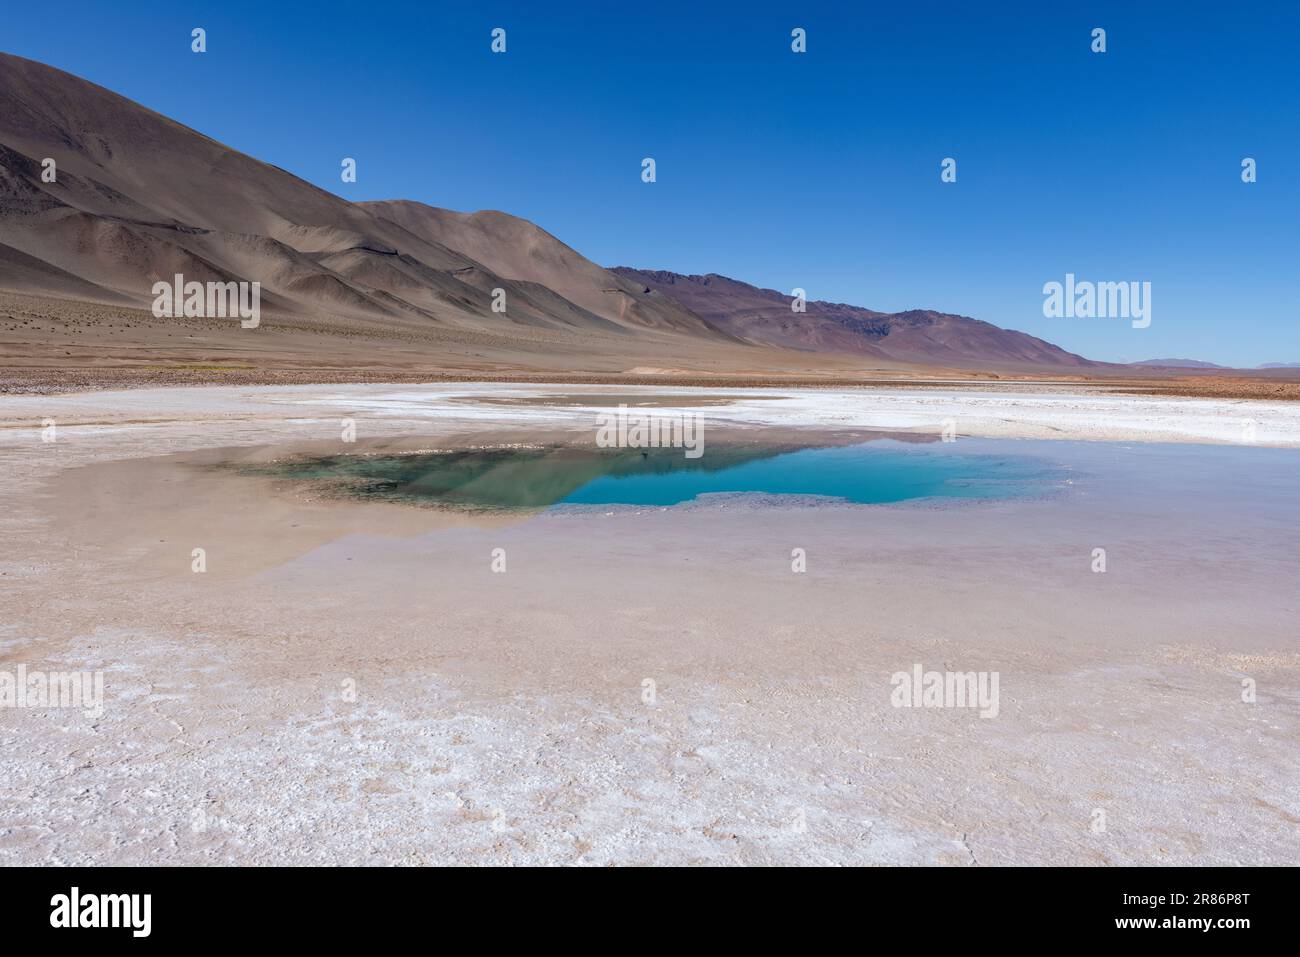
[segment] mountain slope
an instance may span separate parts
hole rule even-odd
[[[419,328],[432,323],[508,334],[523,327],[616,335],[642,331],[669,331],[725,339],[699,319],[660,297],[634,294],[624,283],[549,237],[552,245],[569,251],[552,269],[509,277],[440,241],[438,225],[413,214],[402,217],[421,228],[418,236],[394,219],[326,192],[282,170],[260,162],[98,86],[32,61],[0,54],[0,242],[14,251],[0,261],[0,281],[10,288],[40,286],[31,259],[49,265],[49,293],[86,296],[101,288],[109,299],[149,302],[152,283],[180,271],[187,279],[260,281],[268,295],[286,310],[343,324],[386,324]],[[518,236],[539,229],[502,214],[500,221]],[[42,182],[42,158],[57,160],[56,182]],[[506,313],[492,312],[492,289],[506,290]],[[27,256],[19,276],[18,254]]]
[[[801,314],[791,310],[792,297],[715,274],[693,275],[615,267],[611,271],[649,290],[663,293],[721,329],[753,343],[816,351],[834,350],[913,364],[940,364],[957,367],[1041,365],[1079,367],[1098,365],[1038,338],[967,317],[919,309],[890,314],[851,305],[810,300]]]
[[[379,339],[421,337],[428,342],[521,344],[553,365],[596,348],[607,358],[624,354],[630,368],[654,368],[692,356],[697,368],[793,368],[828,361],[838,368],[1087,366],[1088,362],[1040,340],[964,317],[921,311],[887,314],[842,304],[810,302],[806,313],[792,313],[785,295],[720,277],[603,268],[531,222],[498,211],[459,213],[409,201],[349,202],[94,84],[43,64],[0,53],[0,288],[59,298],[148,306],[153,283],[181,273],[188,280],[261,282],[264,310],[292,321],[281,328],[309,327]],[[42,176],[46,158],[58,164],[53,183]],[[496,290],[505,290],[505,312],[492,309]]]
[[[408,200],[366,202],[359,205],[421,237],[447,244],[488,267],[500,276],[540,284],[595,314],[617,322],[695,334],[714,333],[700,318],[679,304],[653,290],[648,291],[593,262],[529,221],[498,211],[456,212]]]
[[[1167,358],[1163,359],[1152,359],[1127,364],[1136,367],[1182,368],[1191,369],[1203,369],[1216,370],[1229,368],[1217,364],[1205,361],[1179,358]]]

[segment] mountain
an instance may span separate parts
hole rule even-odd
[[[1169,358],[1165,359],[1154,359],[1137,362],[1129,363],[1130,366],[1143,366],[1169,368],[1204,369],[1222,369],[1231,368],[1204,361],[1188,359]]]
[[[280,319],[265,336],[281,336],[304,357],[316,349],[299,329],[380,343],[357,353],[372,365],[383,362],[387,341],[401,341],[414,362],[482,368],[760,370],[824,367],[843,371],[902,367],[1083,369],[1094,364],[1039,339],[970,318],[923,310],[887,314],[844,304],[810,301],[806,313],[791,313],[788,296],[726,278],[601,267],[535,224],[500,211],[460,213],[408,201],[349,202],[94,84],[40,63],[0,53],[0,289],[56,299],[147,309],[153,284],[182,273],[186,280],[261,282],[263,311]],[[125,322],[113,328],[119,344],[134,335],[217,343],[230,327],[196,336],[196,329]],[[11,316],[7,330],[36,351],[30,325]],[[505,312],[493,311],[496,290],[504,291]],[[46,159],[55,162],[55,181],[45,182]]]
[[[807,300],[804,312],[793,312],[791,296],[718,275],[686,275],[616,266],[610,271],[639,285],[647,293],[658,292],[677,301],[718,328],[749,342],[798,350],[843,352],[913,364],[938,364],[954,367],[1037,365],[1083,367],[1098,365],[1029,334],[1007,330],[973,318],[925,310],[884,313],[846,304]]]
[[[448,229],[436,228],[441,211],[414,204],[370,206],[348,202],[275,167],[257,161],[98,86],[32,61],[0,54],[0,280],[6,288],[147,304],[152,284],[179,272],[198,281],[240,279],[261,281],[264,297],[283,311],[380,325],[527,326],[624,334],[641,330],[666,330],[720,340],[727,337],[663,297],[641,293],[530,224],[504,214],[475,214],[461,227],[446,213]],[[506,275],[443,242],[441,233],[533,243],[554,258],[552,272],[563,272],[563,292],[528,277],[549,274],[545,266]],[[507,318],[491,311],[492,289],[506,290]],[[56,159],[56,182],[43,183],[41,161],[47,156]]]
[[[672,300],[596,265],[550,234],[526,220],[496,211],[465,213],[427,206],[418,202],[400,200],[360,203],[361,207],[419,237],[446,243],[502,276],[543,287],[596,314],[643,327],[670,330],[691,334],[700,332],[700,318]]]

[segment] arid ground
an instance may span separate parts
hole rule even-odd
[[[163,387],[0,396],[0,669],[102,670],[106,684],[102,716],[55,708],[0,708],[0,864],[439,863],[1293,864],[1300,856],[1300,651],[1295,638],[1300,406],[1286,402],[1127,396],[1063,385],[798,390],[478,384]],[[211,467],[299,450],[363,451],[591,441],[593,410],[615,401],[700,410],[712,441],[854,442],[894,428],[931,442],[951,417],[960,443],[990,439],[1054,460],[1072,476],[1047,497],[995,503],[859,505],[713,497],[670,508],[597,507],[478,517],[438,509],[326,498],[307,487]],[[999,673],[1000,712],[892,707],[890,675],[915,667]],[[340,426],[355,423],[357,444],[342,445]],[[807,571],[793,571],[792,550],[804,550]]]

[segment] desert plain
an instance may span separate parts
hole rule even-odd
[[[1288,864],[1300,857],[1300,657],[1295,642],[1300,407],[1288,402],[1137,396],[1067,385],[823,389],[474,383],[152,387],[0,396],[1,595],[0,667],[103,672],[103,710],[1,708],[0,861],[6,864],[1132,864]],[[1026,449],[1065,470],[1050,495],[1010,501],[874,505],[714,495],[670,507],[595,506],[486,514],[325,496],[310,487],[212,466],[290,453],[591,444],[594,413],[613,402],[702,414],[710,442],[856,443],[895,434],[933,443],[948,418],[957,422],[955,446]],[[999,673],[999,713],[893,706],[891,675],[914,668]],[[1106,549],[1106,572],[1094,571],[1094,548]],[[351,421],[357,443],[344,447],[341,426]]]

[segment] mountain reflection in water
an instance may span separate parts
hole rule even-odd
[[[476,449],[391,455],[332,455],[241,467],[241,472],[326,484],[335,492],[356,498],[494,509],[540,509],[559,504],[675,505],[710,493],[758,493],[772,495],[823,496],[859,503],[883,503],[930,497],[1000,499],[1038,493],[1061,480],[1060,470],[1049,461],[1026,455],[961,452],[937,444],[925,447],[890,442],[814,448],[711,444],[701,458],[686,459],[680,449],[606,449],[577,447]]]

